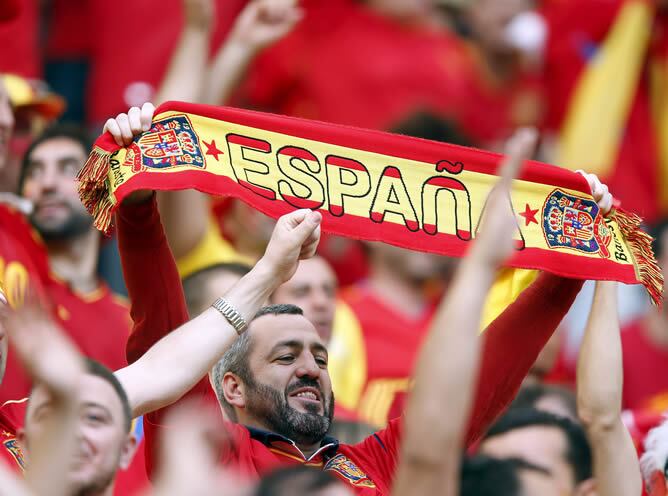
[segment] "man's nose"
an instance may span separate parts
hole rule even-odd
[[[304,359],[300,362],[296,372],[297,377],[308,377],[318,379],[321,373],[321,369],[313,357],[307,358],[309,359]]]

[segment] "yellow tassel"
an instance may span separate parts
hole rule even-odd
[[[660,307],[662,303],[664,277],[652,251],[652,244],[653,238],[648,234],[643,231],[640,227],[642,219],[635,214],[616,208],[613,215],[625,239],[635,261],[635,265],[641,282],[647,290],[654,304]]]
[[[79,183],[78,188],[79,194],[82,202],[88,211],[92,213],[95,226],[106,234],[110,233],[112,220],[111,213],[113,205],[109,195],[110,195],[107,178],[109,170],[111,153],[104,150],[96,146],[89,156],[86,162],[79,173],[77,179]]]

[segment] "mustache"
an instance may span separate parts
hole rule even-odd
[[[287,396],[296,390],[306,387],[311,387],[317,389],[320,394],[321,398],[325,399],[325,396],[318,381],[316,379],[308,378],[301,378],[294,383],[288,386],[286,392],[286,396]]]

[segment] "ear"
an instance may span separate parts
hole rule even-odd
[[[597,496],[596,484],[595,479],[591,478],[586,480],[582,482],[577,485],[574,492],[574,496]]]
[[[244,385],[241,381],[235,374],[228,372],[224,376],[222,380],[222,388],[226,401],[231,405],[237,408],[245,408],[245,389]]]
[[[118,468],[124,470],[125,470],[129,467],[136,452],[138,447],[137,439],[133,431],[126,435],[126,438],[122,445]]]

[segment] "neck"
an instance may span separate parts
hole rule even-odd
[[[664,349],[668,349],[668,310],[666,307],[665,301],[663,310],[653,309],[646,318],[646,324],[644,327],[645,333],[649,340],[658,347]]]
[[[72,239],[62,240],[51,240],[47,244],[50,268],[58,277],[66,282],[75,290],[81,292],[87,292],[95,290],[98,285],[96,273],[100,240],[99,233],[91,228],[87,233]]]
[[[422,314],[427,303],[424,293],[424,289],[422,284],[418,282],[409,280],[390,268],[382,264],[372,264],[372,269],[369,281],[369,285],[376,296],[389,305],[412,317],[418,317]]]

